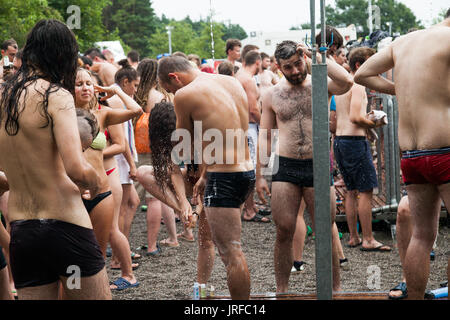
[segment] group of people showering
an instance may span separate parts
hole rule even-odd
[[[198,231],[197,283],[207,283],[212,273],[216,247],[226,268],[227,284],[232,299],[249,299],[251,290],[250,272],[241,245],[242,221],[271,222],[267,217],[259,214],[254,199],[255,192],[264,204],[270,196],[271,213],[276,229],[274,263],[277,294],[287,293],[290,274],[302,269],[301,253],[306,231],[303,214],[305,207],[314,224],[314,195],[311,68],[314,51],[304,44],[286,40],[278,44],[273,59],[274,72],[269,72],[270,58],[251,45],[243,48],[238,40],[227,41],[228,59],[211,72],[203,72],[199,61],[180,53],[157,60],[121,61],[119,68],[97,49],[90,49],[81,58],[74,34],[65,24],[53,19],[39,21],[28,34],[25,45],[16,55],[13,68],[4,71],[0,92],[0,201],[3,222],[0,228],[0,299],[12,299],[11,286],[15,286],[19,299],[112,299],[112,290],[132,290],[140,284],[132,272],[137,265],[128,240],[132,218],[144,194],[149,210],[170,211],[178,216],[183,226],[182,238],[192,241],[194,227]],[[408,195],[402,199],[398,209],[397,238],[404,280],[389,292],[390,299],[425,299],[431,253],[436,236],[442,200],[448,210],[450,205],[450,9],[444,21],[427,29],[410,32],[379,51],[363,46],[352,48],[347,56],[341,51],[342,38],[334,27],[326,26],[327,52],[326,62],[317,54],[317,63],[326,63],[328,75],[328,106],[322,111],[330,114],[331,138],[328,142],[346,187],[345,206],[350,234],[347,246],[367,251],[389,252],[392,248],[375,240],[372,234],[371,198],[378,183],[367,132],[385,124],[382,119],[369,117],[366,88],[394,96],[398,99],[399,122],[398,137],[402,155],[401,168]],[[335,221],[336,199],[333,176],[330,172],[333,292],[341,291],[340,270],[346,262]],[[122,276],[110,283],[105,264],[109,244],[112,250],[111,267],[121,270]],[[159,230],[161,215],[152,218],[147,214],[147,227]],[[146,255],[155,256],[160,252],[160,244],[147,247]],[[361,223],[362,240],[355,227],[358,215]],[[176,245],[176,239],[165,239],[165,245]],[[7,54],[12,43],[2,46],[2,53]],[[269,171],[271,175],[271,189],[265,179]],[[174,229],[175,218],[166,227]]]

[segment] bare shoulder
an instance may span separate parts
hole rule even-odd
[[[55,90],[50,92],[48,100],[48,110],[51,114],[52,111],[58,111],[71,109],[75,109],[75,104],[73,96],[69,91],[63,88],[59,88]],[[48,88],[49,84],[41,83],[39,91],[44,90],[44,93]]]

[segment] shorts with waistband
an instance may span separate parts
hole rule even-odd
[[[378,186],[377,175],[373,162],[370,145],[365,136],[336,136],[334,140],[334,153],[338,168],[342,174],[347,190],[357,190],[360,192],[366,192],[372,190]]]
[[[59,220],[47,219],[21,220],[11,222],[10,261],[11,269],[15,285],[17,289],[47,285],[56,282],[62,277],[72,277],[74,271],[70,267],[79,268],[81,277],[88,277],[98,274],[106,265],[93,230]]]
[[[286,182],[294,184],[300,187],[314,188],[313,159],[295,159],[276,155],[275,161],[278,161],[278,171],[272,175],[272,182]],[[330,186],[334,185],[333,176],[330,173]]]
[[[255,175],[255,171],[250,171],[246,172],[233,172],[229,173],[209,172],[207,174],[207,181],[204,196],[204,206],[207,207],[234,208],[239,208],[247,199],[254,189],[256,180]]]
[[[427,184],[440,185],[450,183],[450,147],[445,147],[445,148],[426,150],[408,151],[402,152],[401,168],[404,181],[406,185],[417,184]]]

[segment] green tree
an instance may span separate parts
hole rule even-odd
[[[107,40],[117,40],[118,36],[117,33],[108,33],[102,22],[102,12],[105,7],[111,4],[110,0],[98,0],[94,1],[90,0],[48,0],[48,5],[59,12],[59,14],[63,17],[65,22],[67,22],[69,18],[73,13],[71,12],[67,13],[67,9],[72,5],[78,6],[80,9],[80,28],[73,28],[72,30],[76,36],[81,52],[93,46],[95,42]]]
[[[228,24],[229,25],[223,24],[224,31],[223,29],[224,34],[222,38],[225,41],[232,38],[242,40],[247,38],[248,36],[245,30],[238,24],[230,24],[232,23]]]
[[[205,22],[200,36],[193,41],[194,47],[191,52],[196,54],[203,58],[212,58],[212,47],[211,30],[211,26],[209,22]],[[214,22],[213,25],[214,47],[214,57],[217,59],[221,59],[226,57],[225,49],[226,45],[225,41],[223,39],[224,35],[223,24]]]
[[[354,24],[358,27],[362,27],[362,32],[358,32],[358,35],[366,35],[369,33],[368,20],[368,0],[335,0],[335,8],[327,4],[326,9],[327,23],[331,25],[339,27]],[[378,6],[380,10],[380,15],[381,29],[385,31],[389,30],[388,22],[392,22],[392,32],[406,33],[409,29],[414,27],[421,28],[421,24],[410,9],[403,4],[395,0],[374,0],[371,5]]]
[[[146,56],[150,54],[152,50],[149,46],[149,40],[148,36],[154,33],[158,26],[158,20],[152,7],[152,2],[148,0],[132,0],[126,1],[112,0],[112,4],[104,9],[103,14],[103,21],[108,31],[113,32],[117,30],[120,37],[126,45],[138,51],[142,56]]]
[[[184,21],[172,21],[167,25],[173,27],[171,31],[172,52],[180,51],[187,54],[192,53],[193,47],[193,41],[197,36],[193,30],[191,24],[183,20]],[[158,30],[149,37],[150,54],[154,57],[160,54],[169,52],[169,37],[166,29],[166,25],[162,25]]]
[[[26,41],[27,34],[33,27],[36,23],[42,19],[47,19],[54,18],[63,21],[62,17],[58,11],[48,6],[48,2],[45,0],[24,0],[13,2],[5,0],[0,0],[0,41],[3,41],[7,39],[14,38],[18,44],[22,48]]]

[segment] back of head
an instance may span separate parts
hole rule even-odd
[[[118,64],[122,67],[116,72],[115,77],[115,83],[121,85],[123,80],[126,79],[129,81],[133,81],[137,79],[138,79],[138,75],[137,71],[133,68],[132,68],[127,59],[123,59],[118,62]]]
[[[244,59],[245,66],[252,66],[256,64],[258,62],[256,61],[261,61],[261,55],[256,51],[251,51],[247,53]]]
[[[182,57],[188,60],[188,57],[185,53],[178,51],[174,53],[173,52],[172,56],[177,57]]]
[[[356,72],[359,66],[360,66],[369,58],[376,53],[375,49],[367,47],[357,47],[359,48],[354,48],[351,52],[349,56],[349,64],[352,71],[352,72]]]
[[[232,63],[228,61],[223,61],[225,62],[220,63],[218,67],[218,73],[224,75],[233,76],[234,72],[234,67]]]
[[[136,93],[135,97],[139,105],[144,108],[147,104],[148,97],[149,93],[152,88],[156,87],[157,83],[158,62],[154,59],[144,58],[146,59],[141,60],[137,68],[137,72],[140,79],[139,86]]]
[[[238,47],[242,47],[242,44],[240,40],[236,39],[228,39],[226,42],[226,47],[225,52],[228,56],[228,51],[230,50],[234,50],[234,48],[238,46]]]
[[[180,72],[187,72],[193,70],[193,67],[189,60],[179,56],[173,56],[169,57],[164,57],[159,61],[158,74],[159,79],[164,82],[169,82],[169,73]]]
[[[91,48],[86,51],[85,50],[84,56],[86,56],[93,60],[97,57],[102,60],[106,60],[106,58],[98,48]]]
[[[278,65],[282,64],[281,63],[281,59],[286,60],[290,58],[298,52],[297,49],[297,43],[293,41],[287,40],[277,44],[277,46],[274,55]],[[303,57],[302,53],[300,56]]]
[[[99,132],[100,128],[99,127],[98,122],[94,114],[85,109],[77,108],[76,110],[78,127],[80,135],[81,143],[84,150],[91,145],[93,141],[96,137]]]
[[[255,50],[259,50],[259,47],[255,45],[249,44],[247,46],[246,44],[242,50],[241,55],[241,60],[244,61],[245,61],[245,57],[248,52]]]
[[[50,19],[39,21],[28,34],[22,57],[22,65],[19,71],[12,77],[12,81],[4,85],[1,102],[0,122],[2,121],[4,112],[7,116],[5,126],[9,135],[16,135],[19,129],[18,119],[22,108],[19,107],[19,99],[22,93],[31,83],[39,78],[42,78],[50,82],[49,88],[43,93],[42,115],[47,119],[47,126],[50,120],[47,110],[48,106],[48,98],[51,92],[55,91],[62,87],[74,94],[76,72],[78,65],[78,44],[72,31],[63,23],[57,20]]]
[[[195,62],[195,63],[198,67],[199,69],[201,66],[201,60],[199,56],[195,54],[189,54],[188,56],[188,60],[191,61]]]
[[[332,47],[330,46],[335,45],[337,49],[343,46],[343,38],[342,36],[336,28],[332,26],[326,25],[325,32],[326,47]],[[316,44],[319,45],[321,44],[321,32],[319,32],[319,33],[316,37]]]
[[[133,50],[128,53],[127,58],[133,63],[138,63],[140,57],[138,52],[134,50]]]

